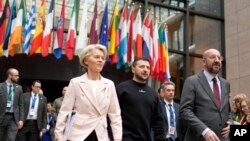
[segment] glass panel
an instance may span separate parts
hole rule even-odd
[[[176,99],[180,99],[180,95],[181,93],[184,80],[183,75],[184,70],[183,65],[184,60],[183,59],[183,55],[181,55],[173,53],[169,53],[170,71],[171,77],[171,81],[173,81],[174,82],[176,86],[175,87],[175,91],[176,95],[175,97]]]
[[[221,0],[188,0],[188,5],[190,9],[197,11],[206,12],[204,13],[212,14],[217,16],[221,16]]]
[[[190,53],[203,54],[204,51],[209,48],[215,48],[219,50],[221,50],[221,25],[220,21],[218,21],[202,17],[196,16],[190,16],[189,23],[189,30],[190,28],[189,35],[189,40],[190,44],[189,49]]]
[[[160,24],[158,25],[164,26],[167,28],[168,34],[168,40],[169,48],[174,50],[183,51],[184,51],[184,20],[185,16],[183,12],[172,10],[164,8],[155,7],[155,9],[152,5],[148,6],[150,7],[151,11],[155,11],[154,15],[155,15],[157,19]]]
[[[202,71],[203,69],[203,64],[202,60],[204,59],[190,56],[189,60],[188,75],[189,76],[196,74]]]
[[[175,6],[183,8],[185,7],[185,3],[183,3],[187,0],[162,0],[163,3],[166,4],[173,6]]]

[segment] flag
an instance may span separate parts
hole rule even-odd
[[[146,14],[146,15],[143,22],[142,31],[143,43],[142,50],[143,54],[142,52],[143,57],[148,58],[146,59],[150,60],[150,54],[149,49],[150,45],[149,40],[150,42],[150,34],[149,23],[150,23],[148,14]]]
[[[39,9],[38,14],[36,21],[36,25],[35,32],[31,45],[31,49],[30,50],[29,55],[32,55],[36,53],[40,53],[42,44],[42,40],[44,27],[45,11],[45,5],[44,0],[42,0],[41,5]]]
[[[98,14],[97,9],[98,6],[97,5],[97,0],[95,2],[93,17],[90,31],[89,39],[89,43],[92,44],[96,44],[98,42],[97,27],[97,12]]]
[[[112,19],[110,29],[110,44],[109,51],[110,63],[113,64],[117,62],[118,61],[117,50],[119,43],[119,32],[118,25],[119,27],[118,23],[119,19],[118,14],[118,1],[116,0],[116,4],[115,5]]]
[[[120,42],[118,50],[118,60],[116,66],[117,69],[121,68],[123,64],[125,64],[127,61],[127,46],[128,42],[127,31],[127,7],[125,2],[122,13],[121,18],[120,17],[119,29],[121,33]]]
[[[55,38],[53,52],[54,50],[54,54],[57,59],[61,58],[61,52],[63,43],[64,29],[65,13],[65,0],[63,0],[62,4],[61,13],[61,14],[57,21],[57,26]]]
[[[106,1],[105,7],[102,20],[100,29],[99,38],[99,44],[101,44],[105,46],[107,50],[107,54],[108,53],[108,38],[109,40],[108,31],[108,2]],[[107,55],[105,60],[106,60],[107,63],[108,61],[108,55]]]
[[[159,69],[160,67],[159,71],[160,69],[159,73],[159,77],[158,79],[162,81],[163,81],[164,76],[166,72],[166,41],[165,37],[164,28],[162,27],[160,27],[158,31],[159,35],[160,46],[159,57]]]
[[[66,42],[66,46],[65,50],[67,58],[70,60],[72,60],[74,55],[75,40],[76,36],[76,30],[77,26],[76,17],[76,13],[77,9],[76,11],[77,6],[76,4],[76,0],[74,0],[74,4],[71,17],[72,17],[70,21],[69,27],[68,30],[68,34]]]
[[[0,17],[1,17],[3,12],[3,8],[2,1],[0,1]]]
[[[142,57],[142,32],[141,25],[142,27],[141,20],[141,15],[140,8],[137,13],[137,15],[135,21],[135,25],[136,29],[135,27],[136,42],[136,57]]]
[[[153,19],[151,18],[148,27],[149,25],[148,29],[149,27],[149,49],[150,63],[150,73],[154,71],[152,66],[155,64],[153,64],[154,60],[153,62],[154,56],[154,50],[153,45],[154,41],[153,40],[154,36],[153,38],[154,33],[153,24]]]
[[[99,38],[99,43],[105,46],[107,49],[108,51],[108,3],[106,0],[106,3],[104,11],[102,20],[100,29]]]
[[[164,76],[164,80],[162,81],[170,80],[171,76],[170,73],[169,69],[170,70],[169,60],[169,56],[168,49],[169,48],[167,34],[167,30],[164,30],[164,34],[165,44],[165,50],[166,50],[165,54],[166,52],[165,56],[166,62],[165,60],[166,66],[166,71]]]
[[[151,71],[151,76],[155,78],[159,78],[158,77],[160,70],[159,65],[159,61],[160,45],[159,40],[158,25],[156,20],[155,22],[153,36],[153,58],[152,62],[153,61],[151,66],[153,71]]]
[[[41,52],[43,57],[47,56],[49,51],[49,48],[51,44],[51,37],[53,28],[54,14],[54,0],[51,0],[51,1],[48,13],[46,20],[46,24],[43,34],[42,45]]]
[[[10,56],[14,56],[14,55],[16,51],[16,46],[21,44],[22,40],[22,32],[25,25],[26,17],[26,12],[24,0],[21,0],[21,1],[17,15],[15,24],[13,28],[13,32],[11,36],[10,42],[9,53]]]
[[[0,34],[1,32],[0,37],[0,56],[4,55],[3,54],[3,48],[4,40],[5,32],[7,28],[8,21],[10,14],[9,0],[6,0],[3,12],[3,14],[0,19]]]
[[[35,1],[32,1],[31,9],[30,10],[28,14],[24,30],[24,34],[25,38],[23,48],[23,52],[27,54],[27,56],[30,50],[31,35],[31,31],[34,30],[35,26],[36,19],[35,18],[36,6]]]
[[[82,15],[81,23],[79,33],[76,44],[75,53],[75,54],[79,56],[84,47],[88,46],[87,45],[87,17],[86,19],[87,15],[87,0],[84,0]]]
[[[134,59],[135,53],[134,55],[135,49],[135,39],[136,41],[135,32],[135,25],[134,21],[135,15],[133,8],[131,8],[131,9],[128,22],[128,27],[129,33],[128,40],[127,59],[128,63],[132,63],[134,60]]]
[[[10,11],[10,15],[8,21],[7,27],[5,33],[4,38],[3,51],[3,55],[7,57],[8,57],[9,52],[8,54],[8,52],[9,40],[11,32],[12,24],[13,24],[16,17],[16,0],[13,0],[12,3],[12,5]]]

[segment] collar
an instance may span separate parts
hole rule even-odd
[[[208,71],[204,69],[203,73],[204,73],[205,76],[209,82],[212,81],[210,82],[214,81],[212,79],[214,78]],[[217,82],[219,82],[218,75],[215,76],[215,77],[217,80]]]
[[[164,103],[168,106],[170,103],[173,107],[174,104],[173,101],[169,103],[168,101],[164,99]]]
[[[13,85],[11,86],[15,85],[12,83],[8,83],[10,82],[6,81],[7,86]]]
[[[34,96],[38,96],[38,94],[36,94],[32,91],[31,93],[32,97]]]

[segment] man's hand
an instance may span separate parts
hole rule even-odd
[[[220,140],[215,133],[211,130],[209,130],[204,136],[205,140],[208,141],[220,141]]]
[[[227,126],[223,128],[221,133],[223,138],[226,138],[224,139],[228,138],[230,130],[230,123],[231,125],[230,121],[227,121],[226,125],[227,123]]]
[[[46,129],[44,128],[42,128],[41,132],[44,133],[46,132]]]
[[[23,127],[23,121],[19,121],[17,126],[19,130],[20,129]]]

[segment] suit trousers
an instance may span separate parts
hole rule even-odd
[[[15,141],[17,132],[17,124],[15,123],[14,114],[12,113],[6,113],[2,122],[1,124],[0,122],[0,140],[3,141]]]
[[[26,120],[22,129],[18,132],[18,137],[17,135],[18,141],[37,141],[41,140],[39,138],[39,133],[40,133],[37,125],[37,121],[35,120]]]

